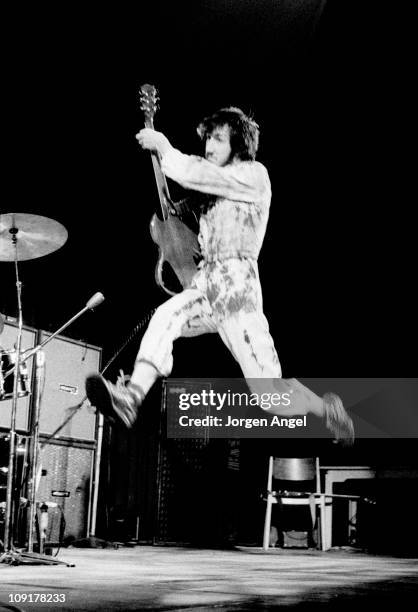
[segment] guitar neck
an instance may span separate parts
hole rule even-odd
[[[171,201],[167,182],[166,178],[161,168],[161,159],[159,153],[155,151],[151,151],[151,156],[153,167],[162,213],[164,219],[168,218],[169,214],[169,202]],[[145,121],[145,127],[149,128],[154,129],[152,121]]]

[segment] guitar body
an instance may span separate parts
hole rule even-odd
[[[163,267],[165,261],[170,265],[184,289],[190,286],[193,277],[196,273],[197,267],[195,260],[199,250],[197,235],[184,223],[177,217],[171,215],[166,219],[160,220],[155,213],[151,220],[150,227],[150,231],[153,241],[159,246],[159,255],[155,271],[156,282],[170,295],[175,295],[175,292],[170,290],[165,284],[163,278]]]

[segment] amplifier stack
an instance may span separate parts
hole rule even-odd
[[[42,521],[47,543],[58,544],[64,541],[68,542],[89,535],[94,509],[95,466],[97,450],[97,421],[95,411],[85,402],[77,408],[84,396],[84,383],[87,373],[100,371],[101,348],[61,336],[57,336],[45,345],[45,379],[39,415],[39,432],[40,450],[38,458],[36,492],[37,516],[42,516],[39,509],[43,508]],[[0,434],[3,446],[7,443],[10,426],[14,375],[5,378],[5,374],[13,360],[14,343],[17,335],[17,327],[14,322],[6,321],[1,337],[0,414]],[[16,429],[23,453],[29,449],[35,409],[32,391],[34,375],[33,358],[29,358],[21,368],[16,418]],[[22,337],[22,352],[43,343],[51,334],[24,326]],[[19,476],[20,485],[19,498],[24,503],[26,493],[27,479],[23,471]],[[3,476],[7,471],[6,453],[1,451],[0,456],[5,464],[0,466]],[[0,484],[0,509],[5,502],[5,488]],[[25,471],[24,459],[20,470]],[[18,445],[18,462],[20,449]]]

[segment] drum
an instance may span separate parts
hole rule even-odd
[[[13,391],[15,374],[14,370],[16,358],[16,350],[0,350],[0,400],[6,400],[13,397]],[[23,397],[29,394],[28,381],[28,371],[26,363],[22,363],[19,367],[19,374],[17,388],[18,397]],[[10,370],[12,373],[8,374]]]

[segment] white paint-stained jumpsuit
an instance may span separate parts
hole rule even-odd
[[[281,376],[281,368],[263,309],[257,261],[266,230],[271,198],[271,186],[266,168],[257,161],[239,161],[220,167],[200,157],[186,155],[175,149],[170,149],[162,158],[162,169],[165,174],[185,188],[214,196],[212,205],[200,217],[199,241],[203,258],[190,287],[166,301],[156,311],[142,340],[136,363],[143,361],[152,363],[161,376],[168,376],[172,370],[173,360],[172,353],[174,340],[182,336],[194,336],[205,333],[217,332],[238,362],[246,379],[253,379],[255,386],[257,379],[276,379],[271,392],[296,392],[301,399],[287,408],[283,406],[272,411],[284,415],[305,413],[310,410],[305,403],[318,398],[294,379],[277,381]],[[260,392],[248,380],[252,392]],[[269,391],[263,386],[262,391]]]

